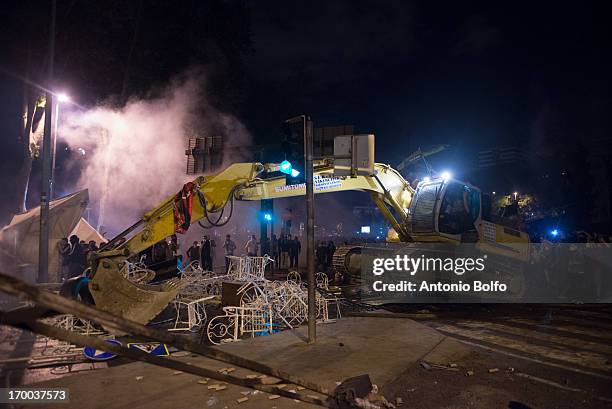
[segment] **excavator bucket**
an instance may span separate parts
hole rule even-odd
[[[145,325],[162,311],[177,295],[183,284],[179,278],[172,279],[161,284],[146,284],[130,281],[122,272],[123,261],[108,259],[102,259],[94,276],[89,284],[89,288],[97,308],[132,321]],[[112,328],[105,329],[116,335],[124,335]]]

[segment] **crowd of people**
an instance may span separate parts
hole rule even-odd
[[[531,253],[531,262],[536,273],[539,273],[544,285],[539,288],[544,288],[547,294],[552,294],[558,298],[562,299],[584,301],[600,300],[606,297],[609,292],[612,282],[605,272],[606,267],[609,263],[609,251],[612,247],[611,237],[595,233],[588,233],[584,231],[576,231],[562,237],[550,238],[540,236],[539,245],[533,245]]]
[[[89,252],[96,251],[100,248],[94,240],[87,242],[81,240],[77,235],[73,235],[68,238],[63,238],[58,242],[57,247],[59,265],[58,268],[61,282],[62,281],[81,275],[87,266],[87,259]],[[100,243],[100,247],[104,245],[104,243]]]
[[[242,248],[243,250],[242,254],[253,257],[267,255],[271,257],[274,261],[272,268],[277,269],[294,268],[298,268],[299,264],[299,258],[302,248],[298,236],[282,235],[278,237],[274,233],[270,239],[266,238],[258,240],[255,235],[251,235]],[[186,253],[189,264],[197,260],[204,270],[212,271],[214,267],[214,256],[216,245],[215,241],[210,239],[205,235],[201,241],[194,241]],[[229,268],[229,260],[226,256],[232,256],[237,255],[238,247],[228,233],[222,246],[225,260],[225,266],[226,272]]]
[[[206,234],[201,241],[194,241],[187,251],[186,254],[189,264],[197,261],[202,268],[207,271],[213,271],[214,267],[214,256],[216,247],[216,243],[214,239],[210,239]],[[227,256],[233,256],[237,247],[230,234],[227,234],[224,242],[222,246],[225,258],[225,271],[229,271],[229,260]]]
[[[275,269],[298,268],[299,264],[299,256],[301,252],[301,243],[297,236],[293,236],[286,234],[282,234],[279,238],[274,233],[269,243],[265,239],[262,245],[262,250],[269,250],[270,257],[275,260],[274,265]]]

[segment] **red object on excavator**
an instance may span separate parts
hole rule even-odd
[[[191,223],[194,192],[195,183],[191,182],[187,182],[174,198],[174,232],[183,234],[186,233]]]

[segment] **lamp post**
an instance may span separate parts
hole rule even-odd
[[[42,176],[40,216],[38,271],[38,283],[48,282],[49,276],[48,272],[49,250],[49,212],[50,190],[51,166],[51,139],[52,125],[51,121],[53,96],[52,92],[46,91],[45,116],[42,155]],[[56,0],[51,0],[51,13],[49,35],[49,58],[47,85],[49,88],[53,82],[53,70],[54,64],[55,42],[56,4]]]

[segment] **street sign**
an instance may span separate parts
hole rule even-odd
[[[127,343],[128,348],[137,349],[148,353],[154,355],[161,356],[165,356],[169,355],[168,347],[164,344],[152,342],[144,342],[140,343]]]
[[[374,149],[375,137],[372,133],[362,135],[352,135],[336,136],[334,139],[334,176],[340,177],[345,176],[355,176],[357,175],[370,176],[374,175]]]
[[[95,349],[97,348],[92,347],[86,347],[82,350],[85,357],[91,360],[99,361],[103,361],[111,359],[117,356],[111,352],[107,352],[100,350]],[[121,342],[117,340],[113,339],[109,339],[104,341],[108,342],[106,343],[112,344],[118,346],[122,346]]]

